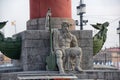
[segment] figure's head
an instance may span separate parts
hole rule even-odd
[[[105,27],[108,27],[109,26],[109,22],[107,22],[103,23],[104,28]]]
[[[68,32],[68,30],[70,26],[71,25],[67,22],[62,22],[61,26],[62,30]]]

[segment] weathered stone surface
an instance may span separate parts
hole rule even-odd
[[[79,78],[77,79],[88,79],[88,75],[85,73],[81,74],[77,74],[75,75]]]
[[[49,39],[49,31],[47,30],[29,30],[25,31],[21,33],[22,39],[23,40],[36,40],[43,39],[41,40],[45,39]]]
[[[37,48],[24,48],[23,51],[24,49],[22,56],[24,58],[21,58],[22,62],[23,70],[28,70],[26,71],[33,70],[45,70],[46,69],[45,64],[46,66],[46,57],[48,56],[49,52],[49,48],[41,48],[43,49]]]
[[[92,31],[90,30],[84,30],[82,31],[78,30],[74,30],[70,32],[75,35],[77,35],[75,36],[79,39],[89,38],[87,39],[92,38]]]
[[[84,31],[80,31],[80,38],[92,38],[93,34],[92,36],[92,31],[90,30],[82,30]]]
[[[4,74],[0,74],[1,78],[0,76],[0,80],[18,80],[17,75],[16,73],[2,73]]]
[[[42,64],[38,63],[32,63],[34,65],[31,65],[31,63],[28,63],[26,65],[25,63],[23,67],[24,71],[35,71],[42,70],[40,71],[45,70],[46,70],[45,64],[40,63]]]
[[[120,80],[119,73],[120,75],[120,71],[114,70],[103,70],[105,71],[101,70],[86,70],[80,73],[76,72],[71,73],[72,72],[68,72],[68,74],[59,74],[59,72],[57,71],[31,71],[17,72],[3,73],[0,74],[0,80],[19,80],[17,79],[21,76],[27,77],[25,76],[31,76],[29,77],[34,76],[45,76],[43,77],[48,76],[61,76],[62,77],[63,76],[72,75],[73,74],[74,73],[75,77],[76,75],[78,79],[76,80],[90,80],[88,79],[93,80]],[[28,78],[27,80],[29,80]]]
[[[46,62],[46,58],[49,54],[50,49],[49,36],[49,31],[45,30],[29,30],[25,31],[20,34],[19,34],[22,38],[22,52],[20,60],[16,61],[20,63],[18,64],[19,63],[15,64],[18,66],[19,64],[23,69],[23,70],[27,71],[32,70],[45,70],[46,66],[45,68]]]
[[[104,79],[104,74],[102,72],[98,72],[100,73],[97,73],[99,79]]]
[[[70,31],[77,37],[78,41],[78,45],[82,48],[83,53],[82,57],[83,55],[82,60],[82,64],[81,62],[82,66],[80,66],[84,69],[92,69],[93,67],[93,42],[92,35],[92,31],[88,30],[84,30],[82,31],[76,30],[78,31],[74,30],[76,31]]]
[[[41,40],[42,39],[38,40],[23,40],[24,49],[25,48],[27,47],[32,48],[39,48],[37,47],[42,48],[46,48],[50,46],[49,40],[43,40],[45,39]]]
[[[93,45],[93,41],[92,43],[93,39],[91,38],[84,38],[83,40],[83,38],[78,41],[81,43],[77,43],[82,47],[92,47]]]
[[[39,70],[45,69],[46,65],[45,67],[46,62],[46,58],[50,53],[50,46],[49,35],[49,31],[45,30],[29,30],[25,31],[20,34],[18,34],[22,36],[22,50],[21,59],[17,62],[21,64],[16,64],[18,65],[16,66],[21,65],[24,71],[25,70],[33,70],[31,69],[35,70],[35,68]],[[72,31],[73,34],[77,36],[78,40],[78,45],[82,48],[83,52],[82,63],[81,62],[82,66],[80,66],[84,69],[92,69],[93,67],[93,58],[92,60],[93,56],[92,57],[93,49],[93,45],[92,36],[92,32],[88,30],[84,30],[86,31]],[[32,68],[30,67],[34,67],[34,69]],[[40,65],[37,64],[42,64]],[[87,35],[84,35],[85,34]]]
[[[91,72],[86,74],[90,74],[88,76],[89,79],[97,79],[98,75],[97,77],[97,72]]]
[[[27,24],[27,30],[46,30],[45,25],[45,18],[41,18],[37,19],[33,19],[28,21]],[[55,17],[57,18],[51,18],[51,27],[56,28],[61,28],[61,24],[62,22],[66,22],[66,21],[72,24],[72,27],[71,25],[70,30],[74,30],[75,28],[75,21],[73,19],[69,18],[59,18]]]

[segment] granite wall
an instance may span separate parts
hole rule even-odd
[[[49,40],[49,32],[44,30],[26,30],[28,31],[24,31],[22,34],[22,50],[21,59],[21,63],[24,71],[25,70],[29,71],[32,70],[44,70],[46,69],[45,65],[46,67],[46,58],[49,54],[50,50],[48,49],[50,49]]]
[[[82,66],[81,64],[82,69],[86,70],[91,69],[93,69],[93,44],[92,31],[90,30],[86,30],[78,31],[80,30],[76,30],[71,32],[75,35],[76,35],[76,38],[77,36],[79,46],[82,48],[83,53],[82,58],[82,63],[81,61]]]

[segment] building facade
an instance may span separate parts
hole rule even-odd
[[[118,47],[114,47],[112,48],[107,48],[103,50],[101,50],[98,54],[93,57],[94,61],[94,64],[98,64],[105,65],[113,66],[119,69],[120,69],[120,48]]]

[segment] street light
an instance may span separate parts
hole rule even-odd
[[[117,29],[117,34],[120,34],[120,20],[119,22],[119,27]]]
[[[84,4],[83,5],[82,0],[80,0],[80,4],[81,5],[77,6],[77,15],[80,15],[80,30],[83,30],[83,14],[87,13],[86,12],[86,4]]]
[[[77,15],[80,15],[86,13],[86,4],[79,4],[81,5],[77,6]]]
[[[118,47],[119,51],[119,55],[120,53],[120,20],[119,23],[119,27],[117,29],[117,33],[119,36],[119,49]],[[118,61],[119,63],[118,52],[117,54],[117,67],[119,67],[118,64],[119,66]]]
[[[119,27],[117,29],[117,34],[119,34],[119,50],[120,48],[120,20],[119,22]]]

